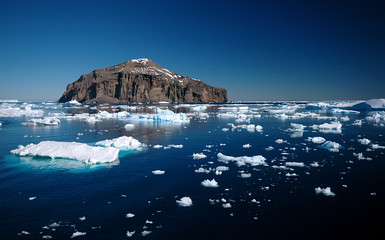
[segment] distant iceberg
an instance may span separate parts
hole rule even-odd
[[[141,150],[141,149],[143,146],[143,144],[136,139],[132,137],[130,137],[124,136],[113,139],[109,139],[101,141],[95,143],[95,145],[100,146],[109,147],[113,147],[117,148],[121,150]]]
[[[356,104],[349,108],[352,110],[363,111],[381,110],[384,110],[385,108],[385,99],[372,99],[367,101],[366,101]]]
[[[218,161],[219,161],[227,163],[231,161],[237,162],[235,163],[239,166],[241,166],[246,164],[250,164],[252,166],[262,165],[266,165],[265,159],[263,156],[259,155],[254,156],[250,157],[246,156],[235,157],[231,156],[227,156],[221,153],[217,153]]]
[[[119,149],[112,147],[100,147],[90,146],[84,143],[72,142],[45,141],[44,141],[37,144],[30,144],[26,146],[19,145],[17,149],[11,150],[11,153],[16,155],[23,156],[32,156],[49,157],[53,159],[57,158],[61,158],[77,160],[88,164],[109,163],[118,160]]]

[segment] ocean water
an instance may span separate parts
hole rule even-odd
[[[133,121],[129,118],[107,118],[90,123],[82,119],[69,120],[66,116],[82,113],[96,113],[101,110],[112,112],[124,110],[127,106],[68,106],[52,103],[28,103],[33,110],[41,109],[44,116],[56,116],[62,121],[59,126],[21,125],[29,120],[30,116],[0,117],[0,239],[128,239],[127,231],[134,232],[132,239],[319,239],[323,238],[340,239],[355,237],[371,238],[383,236],[382,226],[385,212],[385,156],[384,119],[373,119],[375,112],[346,113],[338,114],[325,110],[307,110],[305,104],[284,102],[275,103],[208,105],[202,112],[208,114],[206,119],[186,105],[162,105],[157,107],[187,114],[191,122],[179,123],[167,122]],[[75,160],[38,157],[22,157],[13,155],[9,152],[21,145],[50,140],[92,144],[101,140],[116,138],[122,136],[132,136],[147,146],[140,151],[131,151],[120,155],[119,160],[108,164],[88,165]],[[262,155],[266,164],[253,166],[247,163],[239,167],[235,162],[219,162],[218,153],[234,157]],[[343,148],[333,151],[322,148],[321,144],[308,141],[308,137],[321,137],[340,144]],[[342,126],[341,130],[321,131],[311,126],[340,120]],[[132,115],[153,112],[153,106],[141,105],[129,110]],[[306,117],[281,119],[277,114],[305,113]],[[176,201],[184,197],[191,197],[192,206],[180,207]],[[324,189],[329,187],[335,196],[316,194],[317,187]],[[203,187],[201,181],[214,179],[219,187]],[[304,131],[293,131],[291,123],[304,124]],[[250,124],[262,125],[263,131],[251,131]],[[208,157],[201,159],[193,159],[193,153],[203,153]],[[17,102],[2,107],[24,107],[25,103]],[[229,170],[216,173],[217,166],[226,166]],[[358,140],[368,138],[371,143],[363,146]],[[136,126],[131,131],[124,128],[128,122]],[[181,148],[163,148],[171,144],[184,146]],[[166,171],[161,175],[153,174],[154,169]],[[200,168],[206,169],[208,173],[195,172]],[[358,159],[357,153],[362,153],[365,159]],[[362,125],[354,124],[355,120],[362,120]],[[130,218],[125,217],[129,213],[135,214]],[[243,148],[244,144],[250,144],[250,148]],[[162,149],[153,147],[162,144]]]

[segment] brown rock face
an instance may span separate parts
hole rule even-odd
[[[129,103],[136,102],[147,103],[163,101],[172,102],[195,103],[218,103],[227,102],[227,91],[222,88],[218,88],[210,86],[199,80],[180,75],[164,68],[156,64],[150,59],[134,59],[115,66],[96,70],[88,74],[84,74],[76,81],[68,85],[66,90],[57,102],[67,102],[73,99],[83,103]]]

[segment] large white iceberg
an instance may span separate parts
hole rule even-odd
[[[62,158],[78,160],[83,162],[87,164],[108,163],[112,162],[118,159],[119,149],[112,147],[100,147],[90,146],[84,143],[72,142],[45,141],[44,141],[37,144],[30,144],[26,146],[19,145],[17,149],[11,150],[11,153],[16,155],[23,156],[35,156],[55,158]]]
[[[143,146],[143,144],[141,143],[136,139],[132,137],[130,137],[124,136],[113,139],[109,139],[101,141],[95,143],[95,145],[107,147],[113,147],[118,148],[122,150],[141,150],[141,149]]]
[[[183,197],[179,200],[176,200],[176,202],[179,206],[184,207],[188,207],[192,206],[193,203],[190,197]]]
[[[265,160],[267,159],[260,155],[253,156],[251,157],[245,156],[235,157],[231,156],[227,156],[221,153],[217,153],[218,161],[219,161],[227,163],[231,161],[237,162],[235,163],[239,166],[241,166],[246,164],[250,164],[252,166],[262,165],[266,165],[266,164]]]
[[[4,103],[0,105],[0,117],[21,117],[26,116],[35,117],[39,117],[43,116],[44,112],[43,110],[37,109],[32,109],[32,105],[25,105],[24,108],[16,107],[15,105],[6,103]]]

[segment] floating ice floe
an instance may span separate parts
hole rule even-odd
[[[207,157],[204,153],[194,153],[193,155],[193,159],[203,159]]]
[[[330,141],[325,141],[327,142],[323,143],[320,147],[328,150],[332,152],[337,152],[343,147],[338,143]]]
[[[358,139],[358,142],[363,145],[369,145],[371,141],[368,139],[364,138],[362,139]]]
[[[282,139],[278,139],[274,141],[278,144],[281,144],[285,141]]]
[[[130,116],[130,120],[137,121],[146,121],[155,122],[159,123],[159,122],[180,123],[189,123],[190,119],[186,114],[182,113],[175,113],[171,110],[156,108],[155,113],[156,114],[133,114]]]
[[[308,137],[308,139],[306,140],[313,142],[313,143],[317,143],[320,144],[325,142],[326,140],[325,138],[321,137]]]
[[[329,187],[324,188],[318,187],[316,189],[315,187],[315,192],[318,196],[318,194],[322,194],[326,196],[329,196],[334,197],[335,195],[335,193],[331,192],[331,188]]]
[[[161,175],[165,173],[165,171],[161,170],[155,170],[151,172],[155,175]]]
[[[235,162],[238,166],[243,166],[241,165],[250,164],[251,166],[266,165],[267,165],[265,161],[267,159],[262,156],[263,155],[258,155],[250,157],[246,156],[235,157],[231,156],[227,156],[221,153],[217,153],[218,161],[219,161],[227,163],[231,161]]]
[[[132,237],[135,233],[135,231],[129,232],[131,231],[127,231],[126,234],[127,237]]]
[[[61,123],[60,119],[53,117],[43,117],[45,118],[41,118],[35,119],[35,118],[28,120],[28,122],[22,124],[25,125],[41,125],[52,126],[56,126],[60,124]]]
[[[190,197],[183,197],[179,200],[176,200],[176,202],[179,206],[184,207],[188,207],[192,206],[193,203]]]
[[[136,214],[128,213],[124,216],[127,218],[133,218],[135,215]]]
[[[225,203],[221,205],[223,206],[221,207],[226,208],[231,208],[232,207],[230,203]]]
[[[322,130],[341,130],[342,124],[339,122],[334,122],[330,123],[325,123],[318,126],[319,129]]]
[[[19,145],[17,149],[11,151],[11,153],[16,155],[23,156],[35,156],[55,158],[61,158],[77,160],[81,161],[87,164],[108,163],[112,162],[118,159],[119,149],[112,147],[100,147],[90,146],[84,143],[70,142],[47,141],[43,141],[37,144],[30,144],[26,146]]]
[[[194,111],[203,111],[207,109],[207,106],[205,105],[199,105],[197,106],[192,106],[188,108],[189,110]]]
[[[215,187],[219,187],[218,182],[214,181],[216,180],[214,179],[211,180],[207,179],[203,181],[202,180],[201,185],[205,187],[210,187],[214,188]]]
[[[81,232],[77,231],[73,233],[71,237],[72,238],[73,238],[86,235],[86,232]]]
[[[366,157],[362,154],[364,153],[353,153],[353,156],[357,157],[358,160],[368,160],[369,161],[373,159],[369,157]]]
[[[249,144],[245,144],[241,147],[246,148],[250,148],[253,147]]]
[[[241,173],[241,178],[250,178],[251,177],[251,173]]]
[[[285,165],[291,167],[304,167],[305,166],[303,162],[286,162]]]
[[[291,123],[292,130],[295,131],[303,131],[305,127],[303,124],[301,124]]]
[[[39,109],[33,110],[31,106],[33,105],[25,105],[23,109],[19,107],[14,106],[13,104],[4,103],[0,105],[0,117],[21,117],[25,116],[32,117],[42,117],[44,113],[44,111]]]
[[[183,145],[181,144],[171,144],[163,147],[165,151],[166,150],[172,148],[183,148]]]
[[[196,168],[195,173],[206,173],[207,174],[211,172],[211,169],[206,169],[201,167],[197,169]]]
[[[148,235],[152,233],[152,231],[145,230],[141,232],[141,234],[143,237]]]
[[[117,148],[121,150],[141,150],[143,146],[143,144],[141,143],[136,139],[132,137],[130,137],[124,136],[113,139],[109,139],[101,141],[96,142],[95,145],[100,146],[109,147],[113,147]]]

